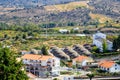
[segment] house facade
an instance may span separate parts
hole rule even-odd
[[[114,44],[110,41],[106,39],[106,35],[98,31],[96,34],[93,34],[93,45],[97,46],[99,48],[100,52],[103,52],[103,48],[104,40],[106,42],[107,46],[107,50],[110,50],[111,52],[113,45]]]
[[[90,57],[84,56],[78,56],[78,57],[72,60],[72,64],[77,66],[78,67],[82,67],[89,66],[93,61],[94,60]]]
[[[27,72],[30,72],[35,75],[39,77],[46,77],[48,75],[60,75],[60,71],[59,73],[60,69],[59,71],[60,65],[60,60],[57,58],[53,56],[48,56],[33,54],[26,54],[21,57],[23,61],[24,65],[25,63],[25,68]]]
[[[98,67],[102,70],[105,71],[112,73],[116,72],[120,72],[120,65],[116,63],[113,61],[102,61],[98,63]]]

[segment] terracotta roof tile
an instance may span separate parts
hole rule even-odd
[[[26,54],[20,58],[22,58],[22,59],[35,60],[48,60],[50,58],[54,58],[54,56],[46,56],[42,55],[30,54]]]
[[[102,61],[98,63],[98,66],[106,68],[110,68],[116,63],[113,61]]]
[[[81,62],[86,59],[88,59],[88,57],[86,56],[79,56],[76,58],[72,60],[74,60],[80,62]]]

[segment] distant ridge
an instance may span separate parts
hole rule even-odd
[[[20,7],[30,7],[37,6],[40,5],[38,6],[47,5],[60,4],[66,3],[74,1],[80,1],[78,0],[0,0],[0,5],[6,7],[11,7],[15,6]]]

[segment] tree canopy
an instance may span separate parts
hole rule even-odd
[[[90,80],[92,80],[92,79],[94,76],[94,74],[87,74],[87,76],[88,76]]]
[[[120,49],[120,36],[119,34],[118,38],[114,39],[113,43],[113,47],[115,50]]]
[[[103,48],[103,52],[107,52],[107,44],[106,40],[103,40],[103,45],[102,43]]]
[[[43,55],[48,55],[47,47],[44,45],[41,50]]]
[[[9,48],[6,48],[0,47],[0,80],[28,80],[28,78],[24,71],[22,70],[23,66],[22,62],[20,61],[19,63],[16,59],[14,51],[13,53]]]

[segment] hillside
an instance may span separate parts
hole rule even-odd
[[[3,21],[11,24],[12,23],[28,23],[30,22],[37,23],[37,24],[41,22],[41,23],[46,22],[46,23],[50,22],[61,23],[66,23],[71,22],[81,24],[85,23],[83,22],[88,22],[90,18],[89,15],[90,10],[88,8],[84,7],[73,8],[72,10],[66,11],[62,11],[62,12],[58,10],[54,11],[50,11],[46,9],[46,5],[45,7],[42,7],[28,8],[21,9],[17,10],[19,9],[11,10],[10,12],[2,14],[0,17],[0,21]],[[54,5],[53,8],[55,8]]]
[[[20,7],[33,7],[38,6],[47,5],[60,4],[66,3],[74,1],[79,1],[77,0],[1,0],[0,3],[1,6],[8,7],[15,7],[13,6]]]
[[[15,5],[18,4],[23,3],[23,1],[17,0],[15,0],[11,3],[8,4],[13,5],[14,3],[14,7],[12,7],[6,6],[9,0],[2,0],[1,6],[0,9],[0,22],[4,22],[10,24],[14,23],[17,24],[32,23],[38,24],[45,23],[57,23],[58,25],[62,23],[62,25],[66,26],[66,25],[70,23],[80,26],[78,25],[83,25],[88,24],[94,21],[98,21],[100,23],[105,23],[107,21],[115,21],[119,22],[120,18],[120,1],[118,0],[92,0],[88,1],[88,0],[81,1],[69,2],[72,1],[74,0],[59,0],[60,2],[58,3],[63,3],[61,4],[56,3],[54,2],[56,1],[52,0],[54,5],[49,5],[52,3],[47,4],[43,6],[38,5],[33,7],[34,6],[28,7],[27,6],[26,8],[27,4],[32,5],[34,5],[29,3],[35,3],[39,4],[42,2],[35,0],[29,0],[31,1],[24,0],[24,2],[26,2],[26,6],[23,7],[24,4],[20,4],[22,5],[22,7]],[[67,4],[66,1],[67,1],[68,1]],[[65,1],[63,2],[60,1]],[[49,2],[48,0],[47,2]],[[6,7],[3,7],[4,6]]]
[[[94,6],[94,10],[91,12],[98,14],[102,14],[112,18],[120,20],[120,7],[119,3],[120,5],[120,0],[91,0],[91,2],[89,2],[90,7],[91,6]]]
[[[70,11],[74,9],[82,7],[86,7],[87,9],[88,5],[87,3],[90,1],[74,1],[76,2],[72,2],[65,4],[58,4],[53,6],[53,5],[44,6],[46,7],[44,8],[48,11],[57,11],[55,10],[62,12],[66,11]]]

